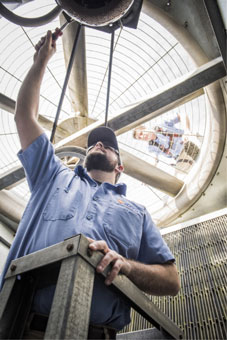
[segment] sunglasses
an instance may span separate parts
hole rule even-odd
[[[103,143],[102,144],[105,149],[109,149],[114,152],[119,156],[119,151],[112,147]],[[93,148],[95,147],[96,143],[92,145],[88,148],[87,149],[87,153]]]

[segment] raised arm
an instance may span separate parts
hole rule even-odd
[[[35,139],[43,133],[43,129],[39,124],[37,120],[38,114],[40,92],[40,88],[46,67],[49,60],[56,51],[56,41],[52,41],[52,35],[51,31],[48,31],[46,37],[41,38],[41,39],[35,47],[36,51],[34,57],[34,62],[23,82],[18,95],[16,104],[15,119],[16,123],[22,150],[26,149]]]

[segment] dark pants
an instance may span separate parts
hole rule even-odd
[[[23,339],[43,339],[44,337],[46,327],[48,319],[48,317],[43,315],[37,314],[31,314],[27,323],[25,332],[24,333]],[[107,339],[111,340],[112,339],[116,339],[116,330],[112,328],[100,325],[101,326],[95,325],[89,325],[88,338],[89,339]],[[86,340],[84,339],[77,339],[80,340]]]

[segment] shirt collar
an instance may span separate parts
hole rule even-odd
[[[79,165],[75,167],[74,171],[76,174],[77,175],[82,178],[83,177],[85,176],[85,172],[86,172],[85,168],[84,168],[80,165]]]
[[[117,193],[121,195],[122,195],[126,196],[126,192],[127,188],[126,184],[122,183],[120,183],[113,185],[110,183],[105,183],[106,186],[113,190]],[[91,180],[93,181],[87,173],[86,169],[84,168],[80,165],[78,165],[74,170],[76,174],[77,175],[81,178],[85,177],[89,180]]]

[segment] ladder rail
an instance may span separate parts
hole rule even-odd
[[[29,272],[36,273],[42,270],[43,267],[49,268],[59,263],[60,267],[53,301],[48,321],[44,339],[77,339],[79,334],[81,338],[86,338],[88,333],[90,310],[95,272],[97,265],[104,255],[98,251],[93,252],[88,249],[89,242],[86,237],[81,234],[44,249],[17,259],[13,260],[5,276],[5,283],[0,294],[0,339],[11,338],[11,334],[15,335],[16,329],[6,336],[7,330],[12,319],[12,315],[8,317],[8,326],[5,314],[10,300],[10,293],[17,282],[16,277],[22,277]],[[177,339],[183,339],[183,333],[172,320],[171,320],[137,287],[126,277],[120,273],[109,287],[111,289],[117,290],[120,295],[130,303],[132,307],[136,310],[155,326],[159,331],[163,330],[170,338]],[[110,268],[109,266],[101,275],[106,276]]]

